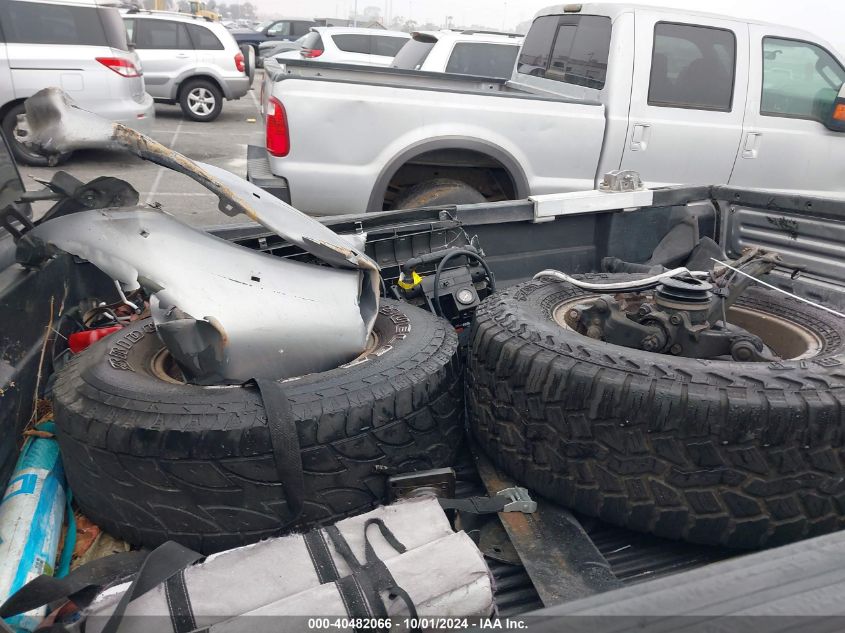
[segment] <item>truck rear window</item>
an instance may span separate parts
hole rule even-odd
[[[119,12],[113,8],[106,8],[75,6],[14,0],[9,2],[0,3],[0,21],[6,42],[14,43],[76,45],[108,46],[128,51],[125,30]]]
[[[544,16],[535,20],[523,45],[518,64],[518,72],[595,89],[603,89],[606,77],[611,33],[611,21],[609,17],[588,15],[561,15],[557,16]]]
[[[438,39],[428,36],[415,36],[411,39],[406,41],[393,60],[392,67],[401,69],[418,70],[422,67],[430,52],[436,43]]]
[[[500,78],[511,78],[519,47],[514,45],[474,42],[462,42],[456,44],[452,52],[445,70],[448,73],[462,74]]]

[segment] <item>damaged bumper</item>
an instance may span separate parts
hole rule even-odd
[[[270,256],[231,244],[183,224],[165,212],[154,208],[88,210],[50,219],[28,232],[28,240],[38,245],[54,247],[86,259],[118,281],[126,291],[142,288],[149,294],[152,314],[159,335],[190,380],[201,384],[232,383],[257,378],[286,378],[329,369],[354,359],[365,347],[378,311],[380,280],[378,266],[362,250],[296,209],[225,170],[191,160],[141,133],[78,108],[59,89],[46,89],[30,98],[18,127],[24,134],[23,141],[50,155],[83,148],[123,149],[194,179],[218,197],[220,210],[231,216],[243,214],[320,259],[325,265],[304,263]]]

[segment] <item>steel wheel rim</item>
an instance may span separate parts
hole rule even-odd
[[[209,89],[203,87],[199,87],[191,90],[188,94],[187,100],[189,109],[195,114],[199,116],[207,116],[211,114],[216,104],[215,97]]]

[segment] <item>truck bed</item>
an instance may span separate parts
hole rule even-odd
[[[265,71],[267,78],[274,82],[288,78],[315,79],[330,81],[395,87],[411,89],[442,90],[452,93],[494,93],[498,96],[549,101],[580,103],[588,105],[600,105],[598,101],[572,98],[540,91],[534,91],[525,86],[518,86],[506,79],[457,74],[410,70],[378,66],[345,64],[307,60],[287,60],[282,64],[272,58],[265,61]]]
[[[335,215],[344,213],[382,210],[393,177],[406,162],[427,153],[443,151],[469,151],[489,157],[507,170],[518,198],[534,194],[593,189],[606,127],[604,106],[599,102],[536,94],[496,79],[371,67],[300,62],[283,66],[271,61],[267,63],[263,91],[265,100],[275,98],[284,107],[290,150],[285,156],[268,155],[268,172],[287,181],[290,203],[311,215]],[[550,133],[566,139],[566,146],[580,149],[569,152],[556,143],[549,143]]]

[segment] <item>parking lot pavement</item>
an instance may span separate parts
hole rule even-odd
[[[180,174],[140,159],[125,152],[88,150],[76,152],[68,162],[55,168],[20,167],[27,189],[34,189],[40,186],[27,176],[50,180],[54,171],[61,169],[84,181],[101,176],[112,176],[124,179],[138,189],[141,203],[159,202],[164,209],[189,224],[200,226],[246,221],[243,217],[230,218],[217,209],[217,199],[199,184]],[[263,139],[258,112],[257,92],[260,88],[260,76],[256,75],[252,91],[239,100],[225,102],[219,119],[209,123],[199,123],[184,119],[179,106],[157,105],[152,137],[190,158],[224,168],[242,177],[246,176],[246,148],[249,143],[261,143]],[[46,209],[40,205],[35,208],[36,215]]]

